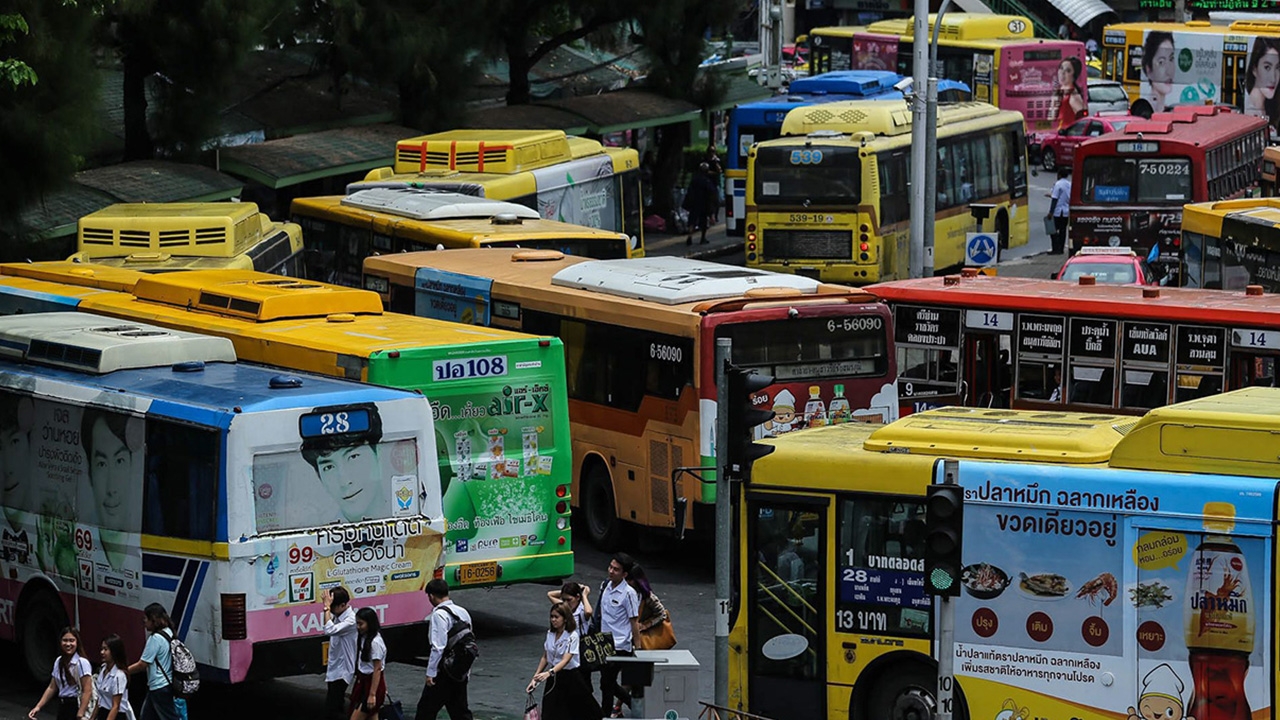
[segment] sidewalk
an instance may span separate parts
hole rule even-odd
[[[710,227],[707,232],[707,243],[702,245],[699,241],[700,234],[695,233],[692,245],[685,245],[687,235],[671,235],[653,232],[645,233],[646,256],[672,256],[708,260],[717,260],[724,263],[742,265],[745,260],[743,256],[744,238],[727,236],[725,224],[722,222]]]

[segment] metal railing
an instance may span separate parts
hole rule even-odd
[[[764,716],[700,701],[703,708],[698,717],[701,720],[774,720]]]

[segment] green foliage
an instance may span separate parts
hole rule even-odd
[[[38,75],[24,62],[16,58],[0,59],[0,85],[7,85],[15,88],[25,84],[34,85],[38,82]],[[8,13],[0,15],[0,44],[12,43],[19,34],[26,35],[30,30],[22,14]]]

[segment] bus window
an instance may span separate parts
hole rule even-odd
[[[895,588],[888,592],[869,592],[863,600],[853,593],[837,592],[837,615],[848,619],[841,631],[927,637],[930,631],[930,601],[921,588],[909,582],[898,582],[900,572],[889,568],[915,567],[915,563],[923,563],[924,553],[925,518],[924,505],[916,499],[909,501],[858,497],[840,501],[837,530],[840,571],[836,577],[876,576],[884,586]]]
[[[1061,392],[1062,378],[1060,365],[1041,361],[1023,361],[1018,363],[1017,372],[1017,399],[1023,399],[1052,402],[1062,402]]]
[[[901,346],[898,355],[899,385],[904,391],[904,395],[917,395],[922,396],[955,392],[958,380],[957,358],[955,349],[943,349]]]
[[[214,539],[214,518],[217,511],[217,469],[220,462],[218,433],[211,430],[151,419],[146,422],[146,479],[144,494],[144,533],[185,539],[210,541]]]

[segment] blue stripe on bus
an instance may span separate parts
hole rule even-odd
[[[155,575],[143,573],[142,578],[142,584],[145,589],[153,589],[165,592],[173,592],[178,586],[178,578],[174,577]]]
[[[170,614],[171,618],[176,620],[181,618],[185,615],[195,577],[196,566],[197,561],[187,559]],[[179,625],[180,632],[185,629],[185,622]]]
[[[182,574],[185,560],[182,558],[143,552],[142,557],[142,568],[144,575],[148,573],[170,576],[176,580]]]
[[[191,560],[187,565],[196,567],[195,580],[179,625],[179,639],[185,639],[195,610],[198,605],[202,588],[210,563],[206,561],[199,561]]]

